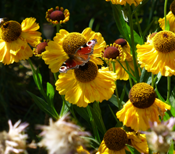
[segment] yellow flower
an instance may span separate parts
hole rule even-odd
[[[70,14],[68,9],[63,10],[65,9],[62,7],[58,8],[60,7],[56,6],[55,11],[53,8],[49,9],[48,10],[46,13],[46,17],[45,17],[47,21],[52,23],[53,24],[58,24],[67,23],[65,22],[69,21]]]
[[[144,134],[142,134],[134,132],[127,132],[127,136],[129,140],[129,145],[133,146],[135,149],[141,153],[149,153],[149,150],[146,138],[146,135]]]
[[[46,64],[48,64],[52,72],[58,72],[62,64],[73,54],[75,54],[76,50],[81,46],[85,44],[89,41],[93,39],[97,39],[97,43],[95,44],[93,53],[90,57],[91,60],[98,64],[102,64],[103,63],[101,59],[96,57],[100,57],[100,53],[104,48],[106,45],[106,41],[105,43],[104,39],[100,33],[97,33],[93,31],[89,28],[87,28],[81,33],[74,32],[70,33],[63,29],[60,30],[56,35],[54,38],[54,41],[49,41],[47,48],[46,46],[46,51],[42,53],[42,57]]]
[[[168,14],[166,15],[166,19],[169,23],[170,27],[170,31],[174,32],[175,34],[175,1],[173,1],[170,6],[170,10]],[[160,27],[163,29],[161,30],[165,30],[165,18],[160,18],[158,21],[160,25]]]
[[[149,122],[153,122],[155,121],[158,123],[160,123],[159,116],[164,116],[164,112],[167,110],[171,110],[169,109],[172,107],[167,104],[156,98],[155,99],[156,95],[154,90],[153,87],[146,83],[136,83],[131,89],[129,95],[129,99],[127,102],[120,111],[117,112],[116,115],[119,120],[123,122],[123,125],[130,127],[136,131],[140,130],[144,131],[150,128]]]
[[[18,22],[14,21],[7,21],[2,24],[0,28],[0,62],[2,62],[5,64],[10,64],[16,62],[17,62],[20,60],[27,59],[33,55],[33,52],[28,43],[32,46],[34,47],[40,42],[41,38],[41,33],[37,31],[35,31],[39,29],[39,25],[34,21],[37,19],[33,18],[26,18],[26,19],[22,21],[21,26]]]
[[[140,2],[144,1],[142,0],[105,0],[107,1],[111,1],[113,5],[114,4],[126,5],[127,2],[129,5],[135,4],[134,5],[136,6],[140,4]]]
[[[121,128],[114,127],[112,128],[111,128],[106,132],[98,150],[99,151],[95,154],[126,154],[125,151],[126,150],[130,151],[129,150],[126,145],[127,144],[131,145],[132,146],[138,150],[139,152],[144,153],[148,153],[148,146],[147,144],[145,135],[137,134],[137,136],[135,132],[126,132]]]
[[[154,74],[158,74],[160,71],[163,76],[171,76],[175,74],[175,65],[174,61],[175,55],[175,35],[173,32],[169,31],[161,31],[157,33],[153,33],[153,36],[151,35],[148,36],[148,39],[146,43],[142,45],[137,45],[137,54],[139,62],[141,65],[141,67],[145,67],[145,68],[148,72],[152,72]]]
[[[129,79],[129,75],[128,74],[123,68],[124,67],[126,69],[132,74],[133,74],[132,71],[134,70],[133,59],[131,54],[130,53],[130,47],[127,41],[123,39],[119,39],[114,42],[114,43],[109,46],[107,45],[102,53],[102,57],[106,62],[109,65],[109,69],[112,70],[113,70],[113,66],[112,64],[114,61],[115,65],[115,71],[117,75],[117,79],[122,80],[127,80]],[[129,68],[127,68],[126,61],[128,62]],[[123,65],[123,67],[120,65],[120,62]],[[121,61],[119,62],[117,60]]]
[[[114,82],[116,79],[116,74],[111,72],[112,71],[108,71],[108,68],[104,68],[100,69],[97,68],[96,64],[91,61],[88,61],[84,66],[80,66],[78,69],[70,70],[66,73],[60,73],[59,78],[56,82],[56,90],[60,92],[58,93],[61,95],[65,95],[65,99],[70,103],[75,104],[80,107],[85,107],[90,103],[97,101],[101,102],[104,100],[108,100],[112,95],[116,87]]]

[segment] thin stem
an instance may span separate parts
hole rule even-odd
[[[152,72],[152,86],[154,89],[154,74]]]
[[[139,33],[142,39],[142,45],[143,43],[143,34],[140,26],[138,17],[137,13],[135,13],[135,17],[137,22],[137,26],[139,31]]]
[[[168,101],[170,97],[171,85],[170,87],[171,83],[171,77],[169,75],[167,78],[167,99]]]
[[[115,91],[118,104],[119,104],[119,110],[121,105],[119,98],[119,96],[117,88],[117,79],[115,82],[116,87]],[[115,62],[116,61],[111,61],[113,68],[113,72],[116,73]]]
[[[129,8],[129,12],[128,16],[130,29],[131,37],[131,45],[133,60],[134,64],[135,74],[137,82],[139,82],[139,75],[137,63],[136,59],[135,48],[134,38],[133,29],[132,15],[131,8],[129,5],[130,4],[127,4],[128,10]]]
[[[166,15],[167,13],[167,4],[168,0],[165,0],[164,7],[164,11],[165,23],[165,29],[167,25]]]
[[[59,32],[60,28],[60,24],[57,24],[56,26],[57,34]]]

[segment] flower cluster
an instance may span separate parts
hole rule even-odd
[[[0,27],[0,62],[5,65],[9,65],[19,61],[28,59],[32,69],[35,83],[42,95],[41,98],[29,92],[30,95],[41,109],[57,121],[50,119],[49,126],[45,125],[36,126],[42,131],[40,135],[41,139],[38,144],[33,144],[33,146],[45,147],[49,154],[90,154],[91,148],[85,149],[89,146],[92,139],[90,134],[70,120],[69,114],[62,115],[70,111],[77,121],[77,112],[83,120],[85,119],[92,128],[93,134],[95,139],[99,145],[96,154],[126,154],[125,150],[130,151],[130,148],[134,148],[141,153],[149,153],[149,148],[158,153],[167,153],[175,136],[173,129],[175,122],[173,116],[175,115],[173,107],[174,105],[174,89],[173,89],[170,101],[171,83],[170,77],[175,74],[175,0],[170,4],[170,11],[165,17],[158,20],[161,30],[149,34],[145,43],[142,37],[138,35],[133,29],[132,17],[134,13],[137,21],[138,17],[135,11],[143,4],[142,0],[105,0],[111,2],[117,26],[122,36],[108,45],[100,32],[93,31],[90,27],[85,28],[82,32],[70,32],[60,27],[69,21],[70,15],[70,10],[59,7],[48,9],[45,17],[52,27],[56,27],[57,32],[52,40],[50,35],[48,40],[42,40],[39,30],[39,25],[34,18],[26,18],[21,23],[11,20],[2,20]],[[28,137],[23,131],[29,124],[18,121],[14,126],[9,120],[9,132],[4,131],[0,133],[0,153],[4,154],[17,153],[27,153],[26,148],[31,146],[26,141]],[[50,70],[50,76],[54,75],[55,81],[51,84],[47,82],[47,86],[43,88],[42,76],[39,72],[39,70],[35,70],[29,58],[34,55],[46,64]],[[102,102],[109,107],[117,122],[112,128],[106,127],[103,121],[104,116],[100,107]],[[162,76],[167,79],[167,97],[165,102],[165,96],[160,94],[157,86]],[[54,107],[54,101],[55,89],[62,100],[62,105],[60,115],[56,112],[59,110]],[[123,18],[124,14],[129,16],[129,24]],[[138,25],[140,35],[142,34],[140,25]],[[109,103],[109,99],[115,106],[115,107]],[[129,97],[124,97],[126,93]],[[169,121],[163,122],[163,119]]]

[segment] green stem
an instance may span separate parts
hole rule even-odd
[[[171,77],[169,75],[167,78],[167,100],[169,100],[170,96],[171,84]]]
[[[139,75],[137,63],[136,59],[135,48],[134,38],[133,29],[132,15],[131,8],[129,5],[130,4],[127,4],[128,10],[129,8],[129,12],[128,16],[130,29],[131,37],[131,45],[133,60],[134,64],[135,74],[137,82],[139,82]]]
[[[63,116],[65,108],[65,103],[66,105],[65,100],[63,95],[61,95],[62,101],[62,105],[60,113],[60,116]]]
[[[140,26],[138,17],[137,13],[135,13],[135,17],[137,22],[137,26],[139,31],[139,33],[142,39],[142,45],[144,43],[143,40],[144,42],[143,38],[143,34]]]
[[[164,11],[165,23],[165,28],[166,30],[167,22],[166,18],[167,10],[167,4],[168,0],[165,0],[164,7]]]
[[[56,73],[53,73],[55,81],[55,83],[58,79],[58,77]]]
[[[47,102],[50,102],[44,90],[41,81],[40,83],[40,78],[37,72],[33,66],[32,62],[29,57],[28,61],[32,69],[34,81],[35,81],[35,83],[37,86],[40,92],[43,96]],[[36,79],[34,76],[34,75],[36,75]],[[36,80],[37,77],[37,82]]]
[[[88,106],[86,108],[89,115],[90,121],[92,126],[93,132],[95,136],[95,138],[100,144],[101,140],[96,126],[95,121],[94,119],[90,108],[88,104]]]
[[[62,25],[58,24],[56,26],[57,34],[59,32],[60,28],[60,26]]]
[[[152,72],[152,86],[154,89],[154,74]]]
[[[117,101],[119,105],[119,110],[121,105],[119,98],[119,96],[117,88],[117,80],[115,81],[116,89],[115,90]],[[115,62],[116,61],[111,61],[113,69],[113,72],[116,73]]]

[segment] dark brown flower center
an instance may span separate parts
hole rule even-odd
[[[85,38],[82,34],[74,32],[72,33],[70,33],[64,38],[63,43],[63,47],[64,51],[68,54],[74,54],[79,47],[85,44],[87,43],[85,42],[87,42]]]
[[[48,44],[48,42],[46,41],[42,42],[41,43],[37,45],[35,53],[38,54],[40,54],[46,50],[47,49],[45,49]]]
[[[4,23],[1,25],[1,36],[0,36],[3,40],[7,42],[11,42],[17,40],[21,34],[22,31],[21,26],[18,22],[14,21],[8,21]]]
[[[104,57],[110,59],[110,58],[115,59],[120,55],[119,49],[117,47],[109,46],[111,47],[107,47],[104,52]]]
[[[122,48],[124,46],[127,45],[127,43],[125,39],[122,38],[115,40],[114,44],[115,43],[121,45]]]
[[[74,69],[75,76],[78,81],[85,83],[89,82],[95,79],[98,73],[98,69],[96,65],[95,63],[94,65],[94,63],[90,61],[88,62],[83,66],[79,66],[79,67],[78,69]]]
[[[153,87],[146,83],[138,83],[134,85],[131,89],[129,93],[129,98],[133,105],[138,108],[142,108],[142,109],[150,107],[154,102],[156,97],[156,95]]]
[[[52,12],[51,11],[50,18],[51,19],[54,21],[57,20],[59,23],[60,20],[64,20],[65,17],[63,12],[58,10],[56,10]]]
[[[160,31],[162,32],[158,32],[153,38],[153,45],[154,47],[158,52],[167,53],[174,51],[175,51],[175,34],[173,32],[169,31]]]
[[[108,148],[111,150],[118,151],[124,148],[125,146],[126,143],[127,145],[127,141],[128,141],[126,132],[123,129],[115,127],[110,129],[105,133],[103,140],[104,139],[105,144],[107,147]]]

